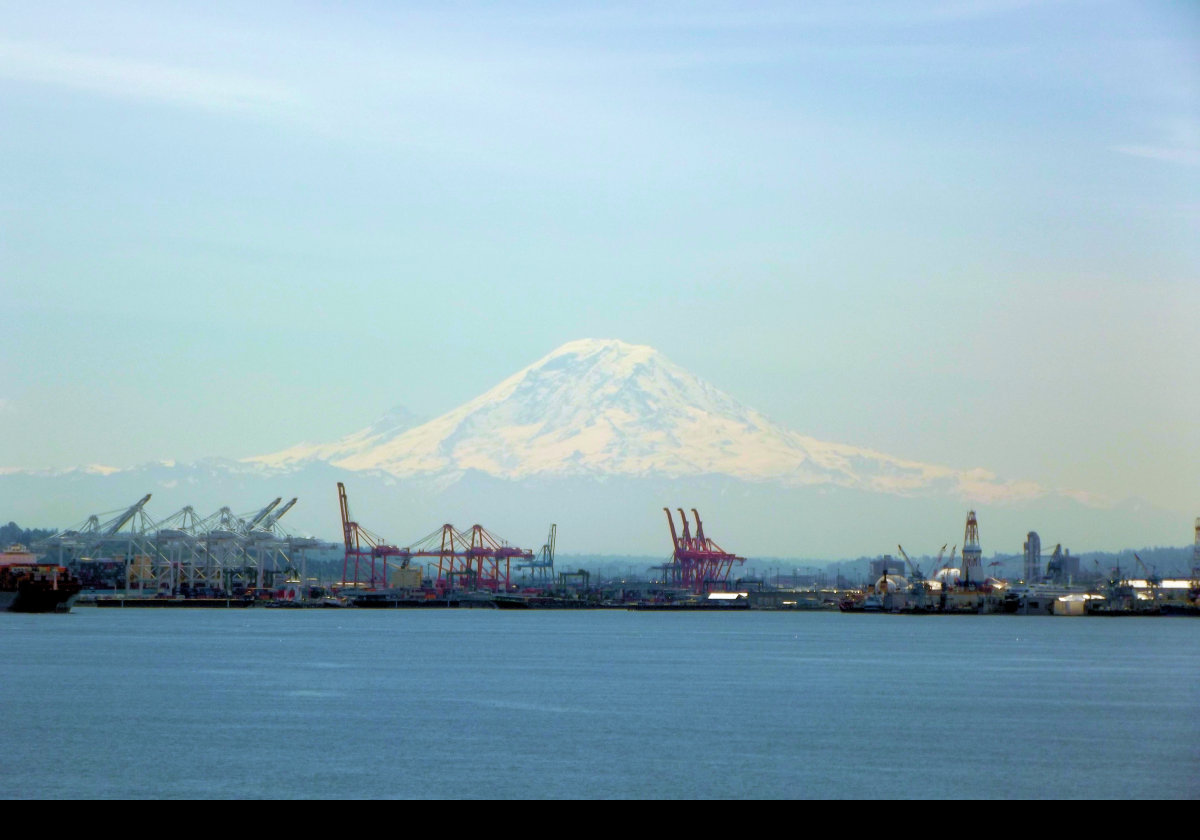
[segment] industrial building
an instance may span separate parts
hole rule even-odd
[[[1041,547],[1041,541],[1037,532],[1030,531],[1024,544],[1023,581],[1028,584],[1046,582],[1062,586],[1080,581],[1080,557],[1071,554],[1069,549],[1064,549],[1061,544],[1056,544],[1049,557],[1044,559]]]

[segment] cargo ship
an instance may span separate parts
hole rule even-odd
[[[69,612],[81,589],[80,581],[65,567],[50,563],[39,562],[35,556],[22,546],[14,545],[0,553],[0,611],[34,613]]]

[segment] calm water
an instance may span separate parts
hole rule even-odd
[[[1133,619],[841,615],[837,613],[672,614],[623,612],[102,610],[78,607],[70,616],[0,615],[0,633],[9,656],[0,681],[0,788],[8,797],[451,797],[876,798],[1019,797],[1199,797],[1200,784],[1200,621],[1181,618]]]

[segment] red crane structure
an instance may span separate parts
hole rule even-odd
[[[695,508],[691,509],[695,520],[696,532],[692,536],[687,518],[682,508],[678,508],[682,525],[682,535],[677,532],[670,510],[664,507],[671,533],[674,549],[669,569],[673,583],[690,589],[698,594],[717,588],[723,589],[727,584],[730,571],[735,562],[742,565],[746,559],[727,552],[704,535],[702,522]]]
[[[350,567],[353,558],[353,586],[365,582],[372,588],[387,587],[389,561],[398,563],[400,568],[407,568],[413,558],[437,558],[438,566],[436,585],[439,592],[456,589],[502,591],[509,590],[512,561],[533,562],[533,551],[511,546],[477,523],[464,533],[448,523],[410,546],[402,548],[384,543],[382,538],[365,529],[351,518],[344,484],[338,482],[338,488],[345,547],[342,586],[351,585]],[[363,581],[360,575],[367,572],[363,565],[365,559],[370,559],[370,581]]]
[[[532,562],[535,556],[531,550],[513,547],[477,523],[466,531],[460,531],[450,524],[445,525],[404,550],[412,557],[437,558],[438,568],[435,586],[441,592],[456,589],[506,591],[510,588],[511,562]]]
[[[343,483],[337,482],[345,549],[342,586],[367,584],[369,588],[386,587],[388,579],[388,558],[395,558],[403,569],[409,565],[409,551],[395,546],[386,544],[381,537],[367,530],[351,519],[346,491]],[[360,581],[360,571],[365,573],[365,569],[361,567],[365,558],[370,560],[370,581]],[[350,565],[353,558],[353,579],[349,579]],[[377,579],[377,561],[381,561],[380,575]]]

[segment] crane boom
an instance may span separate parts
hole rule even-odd
[[[272,529],[275,525],[297,502],[297,497],[292,499],[266,518],[260,525],[260,529],[268,531]]]
[[[352,551],[356,549],[354,536],[356,531],[356,523],[351,522],[349,518],[348,503],[346,491],[343,483],[338,481],[337,485],[339,497],[339,502],[345,547],[347,551]]]
[[[668,507],[664,507],[663,509],[667,517],[672,538],[673,545],[676,550],[680,548],[680,545],[672,515]]]
[[[682,539],[686,549],[693,549],[692,538],[687,518],[682,508],[677,508],[682,520]]]
[[[110,522],[104,532],[104,536],[111,536],[115,534],[137,514],[151,498],[151,494],[146,494],[143,498],[129,508],[123,513]]]
[[[273,509],[282,501],[281,497],[277,497],[256,514],[246,525],[247,532],[252,529],[261,521],[268,516]]]
[[[695,537],[698,545],[703,546],[706,541],[704,536],[702,523],[696,508],[691,508],[692,512],[694,516],[696,524],[696,533]]]
[[[923,580],[924,578],[923,574],[917,565],[912,561],[904,550],[901,545],[898,544],[898,550],[910,568],[912,576],[915,580]]]
[[[952,548],[950,556],[944,565],[940,567],[937,571],[940,572],[944,569],[952,568],[954,564],[954,560],[957,550],[957,543]]]

